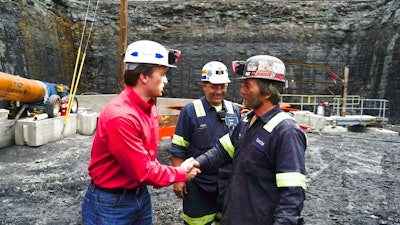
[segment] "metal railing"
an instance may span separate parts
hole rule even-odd
[[[338,97],[338,95],[308,95],[286,94],[281,94],[281,104],[288,104],[292,107],[298,108],[301,110],[308,110],[316,113],[319,106],[323,105],[323,103],[327,103],[325,107],[329,115],[325,116],[343,116],[342,113],[343,109],[345,111],[345,115],[354,116],[373,116],[384,124],[388,122],[386,116],[388,108],[388,100],[382,99],[364,99],[357,95],[348,95],[345,103],[342,97]]]
[[[281,97],[281,103],[289,104],[292,106],[298,106],[300,110],[309,110],[315,112],[317,111],[317,107],[323,103],[324,102],[328,102],[330,106],[331,105],[335,104],[336,106],[336,100],[334,99],[342,99],[337,97],[339,96],[337,95],[309,95],[289,94],[282,94]],[[347,103],[346,105],[350,106],[359,105],[361,102],[361,97],[358,95],[348,95],[347,98]]]
[[[386,112],[388,109],[388,100],[382,99],[364,99],[360,98],[358,104],[353,104],[355,103],[348,99],[346,103],[346,114],[353,115],[370,115],[375,116],[382,119],[382,121],[386,121]],[[343,105],[342,103],[343,99],[341,98],[335,98],[334,100],[335,102],[333,106],[334,112],[335,110],[336,115],[340,115]]]

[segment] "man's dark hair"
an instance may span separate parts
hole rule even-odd
[[[134,86],[137,84],[140,74],[149,75],[149,77],[152,73],[155,66],[156,65],[146,64],[137,64],[135,68],[132,70],[125,70],[124,77],[125,84],[129,86]]]
[[[281,91],[283,87],[283,83],[279,82],[280,81],[275,81],[263,79],[257,79],[257,83],[259,87],[261,96],[264,96],[268,94],[271,94],[269,100],[273,105],[277,105],[279,103],[280,99],[280,91]]]

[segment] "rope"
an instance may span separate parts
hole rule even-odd
[[[90,38],[93,27],[94,24],[97,11],[99,2],[99,0],[97,0],[96,7],[94,13],[93,18],[86,42],[81,61],[79,71],[77,76],[76,74],[77,70],[81,53],[85,30],[86,30],[86,25],[89,12],[90,4],[90,0],[89,0],[87,9],[85,17],[84,26],[82,32],[80,43],[76,60],[73,77],[71,86],[71,90],[69,95],[67,109],[66,114],[64,118],[63,128],[61,133],[63,134],[66,125],[68,121],[72,105],[74,101],[77,89],[82,71],[86,55],[86,53]]]

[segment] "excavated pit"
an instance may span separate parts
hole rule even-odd
[[[311,225],[342,224],[366,225],[387,224],[400,224],[400,139],[398,135],[357,133],[349,132],[342,133],[308,133],[309,145],[306,156],[307,178],[307,199],[305,203],[303,213],[306,223]],[[93,136],[74,135],[61,140],[38,147],[20,146],[15,145],[0,149],[0,224],[81,224],[81,200],[89,178],[87,172],[87,165],[90,158],[90,149]],[[176,224],[182,224],[181,219],[182,206],[180,201],[174,194],[171,186],[159,189],[149,188],[152,195],[155,225]],[[171,144],[170,140],[164,140],[160,142],[158,159],[164,164],[168,164],[170,155],[168,151]]]

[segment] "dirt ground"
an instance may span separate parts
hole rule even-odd
[[[348,224],[357,225],[389,225],[400,224],[400,135],[395,135],[346,132],[344,133],[308,133],[309,143],[306,156],[307,176],[307,199],[304,206],[303,215],[307,224],[312,225]],[[0,149],[0,224],[81,224],[80,206],[82,197],[88,181],[87,166],[89,159],[91,143],[93,136],[74,135],[61,140],[38,147],[20,146],[12,146]],[[154,208],[154,225],[182,224],[181,219],[182,208],[180,200],[175,196],[171,186],[160,189],[154,189],[150,187]],[[159,160],[164,163],[169,163],[169,140],[160,141]],[[399,127],[390,127],[400,131]]]

